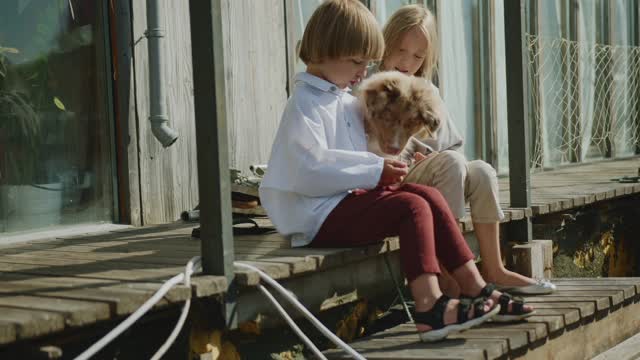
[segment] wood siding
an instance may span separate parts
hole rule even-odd
[[[137,151],[139,160],[140,202],[142,217],[141,224],[153,224],[170,222],[178,219],[181,211],[195,206],[199,201],[197,183],[197,162],[193,98],[193,84],[188,2],[163,0],[161,4],[166,33],[163,46],[167,108],[170,126],[180,133],[177,142],[165,150],[152,135],[149,120],[148,59],[146,39],[144,35],[146,28],[146,5],[144,1],[131,1],[134,76],[135,108],[131,109],[137,121],[137,134],[129,134],[139,140],[138,149],[129,147],[128,152]],[[247,172],[250,164],[266,162],[286,98],[287,69],[286,64],[286,45],[283,0],[223,0],[223,12],[225,48],[227,118],[229,131],[229,146],[230,166]]]

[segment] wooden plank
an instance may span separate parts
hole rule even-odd
[[[551,334],[561,330],[566,327],[563,316],[559,315],[534,315],[526,319],[526,322],[531,323],[537,323],[545,327],[546,333]]]
[[[436,356],[429,351],[436,349],[455,350],[451,353],[453,354],[458,350],[484,350],[486,358],[491,359],[498,358],[508,353],[508,344],[506,340],[502,339],[447,339],[439,342],[426,344],[420,342],[414,325],[409,323],[399,325],[395,327],[354,342],[351,344],[357,349],[388,349],[391,353],[395,349],[404,348],[408,346],[422,351],[423,356]],[[409,356],[414,356],[412,352],[409,352]]]
[[[578,301],[570,302],[558,301],[556,302],[544,302],[536,303],[532,302],[531,304],[534,308],[539,309],[544,309],[548,308],[555,309],[574,309],[579,311],[580,317],[581,319],[588,318],[594,315],[596,310],[596,305],[594,302]]]
[[[69,326],[80,326],[94,323],[99,320],[105,320],[110,318],[110,310],[108,304],[103,302],[94,302],[70,300],[53,298],[46,298],[34,296],[20,295],[14,296],[4,296],[0,297],[0,306],[12,307],[13,308],[33,310],[33,309],[59,313],[63,315],[65,320],[65,324]]]
[[[553,332],[580,321],[580,310],[575,308],[547,307],[541,307],[540,304],[536,304],[535,309],[537,314],[527,319],[531,322],[544,322],[548,324],[549,332]],[[562,324],[557,324],[555,317],[561,317],[562,321]],[[554,320],[549,318],[554,317]],[[553,321],[553,324],[549,323]]]
[[[221,294],[226,292],[228,287],[227,279],[223,276],[203,275],[198,275],[191,278],[191,285],[193,289],[193,292],[196,297],[207,297],[212,295]]]
[[[407,359],[485,359],[485,348],[486,344],[474,345],[467,341],[449,340],[436,343],[426,344],[419,341],[414,327],[412,339],[399,339],[395,337],[387,338],[378,337],[369,341],[352,343],[351,346],[367,359],[386,359],[390,360]],[[328,358],[335,359],[352,358],[344,352],[336,349],[324,352]]]
[[[490,323],[483,325],[480,329],[512,330],[523,330],[527,334],[528,342],[533,343],[539,340],[546,338],[548,335],[547,327],[546,323],[535,321],[527,321],[529,322],[513,323],[509,324],[501,323]]]
[[[273,262],[249,261],[241,261],[258,268],[265,273],[275,279],[282,279],[290,277],[292,274],[292,269],[290,264]],[[235,273],[236,275],[236,279],[239,284],[247,286],[254,286],[260,283],[260,279],[257,272],[236,267]]]
[[[73,300],[103,302],[109,305],[111,313],[115,315],[123,315],[128,314],[134,311],[140,306],[150,297],[151,293],[132,292],[121,289],[104,287],[99,283],[92,284],[84,283],[72,283],[63,284],[50,277],[49,283],[24,280],[11,282],[3,281],[0,290],[0,296],[1,298],[25,294],[36,296],[46,302],[49,299],[69,299]],[[70,278],[64,278],[65,282],[69,282]]]
[[[623,302],[625,298],[622,290],[605,289],[603,290],[593,290],[589,289],[581,290],[572,290],[560,289],[552,294],[555,296],[564,296],[576,299],[580,299],[586,297],[598,296],[609,297],[610,302],[610,306],[614,306]]]
[[[640,294],[640,281],[636,278],[629,278],[614,277],[610,278],[599,278],[595,279],[591,278],[559,278],[553,279],[554,283],[562,284],[581,285],[602,285],[606,286],[611,285],[629,285],[634,286],[636,290],[636,294]]]
[[[532,204],[531,207],[532,211],[532,215],[534,216],[546,214],[550,212],[550,208],[548,204]]]
[[[535,306],[537,305],[534,303],[563,303],[586,302],[592,302],[596,307],[595,309],[598,311],[607,310],[610,306],[610,301],[608,297],[604,296],[587,296],[589,295],[581,296],[556,296],[553,294],[552,295],[536,296],[528,296],[524,297],[526,302],[531,303]]]
[[[570,290],[582,291],[591,290],[618,290],[622,291],[624,299],[630,299],[636,296],[635,286],[631,285],[575,285],[563,283],[562,282],[558,283],[554,278],[554,282],[557,287],[559,291]]]
[[[65,317],[60,313],[30,309],[24,309],[0,306],[0,321],[13,324],[15,333],[17,339],[25,339],[32,338],[44,335],[64,329],[65,325]]]
[[[312,271],[318,268],[318,262],[316,259],[303,257],[279,256],[272,256],[266,257],[263,255],[256,255],[238,254],[235,258],[239,261],[258,261],[262,262],[286,264],[290,267],[291,274],[298,274],[307,272]]]
[[[13,323],[6,320],[2,320],[2,318],[0,315],[0,345],[7,344],[16,341],[16,325]]]
[[[491,328],[484,326],[480,328],[473,328],[459,333],[453,334],[448,337],[450,339],[494,339],[507,340],[510,350],[515,350],[527,347],[529,342],[529,331],[521,329],[510,329],[502,327],[498,328]]]

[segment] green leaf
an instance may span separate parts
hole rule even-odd
[[[58,109],[62,111],[66,111],[66,109],[64,105],[61,100],[57,97],[54,97],[53,99],[54,103]]]

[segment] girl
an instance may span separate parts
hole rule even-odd
[[[306,71],[296,76],[295,87],[286,105],[272,149],[267,171],[260,188],[261,202],[279,231],[290,238],[293,246],[350,247],[378,242],[389,236],[400,235],[402,266],[415,302],[415,323],[423,341],[433,341],[444,338],[451,332],[477,325],[496,315],[500,309],[497,299],[502,295],[484,282],[473,262],[473,256],[462,236],[443,198],[435,189],[413,184],[398,186],[407,172],[406,164],[398,161],[387,160],[367,151],[363,120],[354,97],[348,91],[349,85],[357,84],[365,75],[368,61],[382,57],[384,42],[374,16],[357,0],[327,0],[317,8],[306,27],[300,48],[300,57],[307,66]],[[442,294],[437,279],[440,269],[436,255],[466,293],[481,294],[492,299],[452,299]],[[512,310],[505,316],[520,315],[524,311],[521,305],[512,305],[507,301],[504,308]]]
[[[483,263],[482,270],[484,279],[511,293],[534,294],[547,294],[555,291],[555,285],[547,281],[540,280],[536,281],[506,269],[501,260],[499,237],[499,222],[504,216],[499,203],[496,172],[489,164],[480,160],[468,162],[459,151],[464,142],[442,101],[440,112],[441,125],[433,138],[412,138],[403,153],[403,160],[425,161],[420,167],[424,171],[415,171],[404,181],[418,183],[435,187],[442,193],[456,218],[465,217],[465,203],[469,200],[473,223]],[[430,83],[438,60],[438,44],[435,18],[429,10],[419,5],[409,5],[401,8],[392,15],[383,31],[386,47],[382,62],[379,67],[382,70],[395,70],[411,75],[423,77]],[[453,289],[454,294],[460,289]]]

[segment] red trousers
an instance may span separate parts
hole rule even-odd
[[[439,262],[448,270],[452,271],[470,260],[474,258],[444,198],[435,188],[416,184],[405,184],[398,187],[378,188],[357,194],[351,194],[344,198],[329,215],[310,245],[312,247],[351,247],[379,242],[389,236],[399,236],[402,267],[406,277],[410,282],[423,273],[440,273]]]

